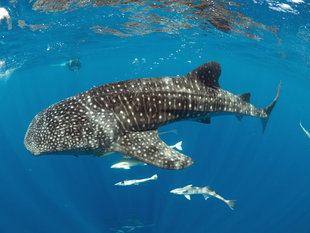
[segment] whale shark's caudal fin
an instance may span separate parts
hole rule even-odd
[[[264,108],[263,109],[267,115],[267,117],[265,118],[261,118],[262,122],[263,129],[263,133],[265,129],[269,118],[269,116],[279,97],[282,81],[280,81],[275,99],[273,101],[270,105]]]

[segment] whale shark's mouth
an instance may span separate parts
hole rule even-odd
[[[28,151],[36,156],[40,155],[43,152],[40,152],[40,151],[37,147],[35,142],[34,142],[33,138],[29,132],[29,130],[28,130],[25,136],[24,143],[25,147]]]
[[[35,127],[36,127],[37,119],[37,115],[32,121],[28,128],[27,132],[26,132],[24,140],[24,144],[26,148],[28,151],[36,156],[40,155],[42,152],[40,151],[38,147],[38,143],[36,141],[35,143],[35,138],[39,138],[36,136],[38,133]]]

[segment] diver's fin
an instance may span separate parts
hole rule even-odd
[[[265,129],[269,118],[269,116],[279,97],[282,81],[280,81],[275,99],[273,101],[270,105],[264,108],[263,109],[267,115],[267,117],[265,118],[261,118],[262,122],[263,129],[263,133]]]
[[[149,131],[142,131],[130,132],[124,135],[120,136],[118,140],[112,144],[111,148],[114,151],[122,153],[149,164],[163,168],[168,169],[172,169],[176,170],[179,169],[183,169],[189,166],[193,163],[193,160],[189,157],[171,148],[162,141],[158,136],[157,130],[151,130]]]

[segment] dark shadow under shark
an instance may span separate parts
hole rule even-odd
[[[92,89],[54,104],[39,113],[32,121],[25,136],[24,144],[28,151],[35,155],[48,154],[70,154],[74,155],[91,154],[100,156],[113,152],[119,152],[152,165],[167,169],[182,169],[189,166],[194,162],[191,158],[169,147],[159,138],[157,129],[162,126],[174,122],[184,120],[191,120],[208,124],[213,116],[228,114],[235,114],[239,120],[244,115],[258,117],[262,119],[264,130],[270,114],[279,96],[281,82],[279,85],[276,97],[270,105],[264,108],[258,108],[250,104],[250,94],[235,95],[220,88],[218,81],[221,73],[220,63],[214,62],[209,62],[200,66],[188,74],[181,77],[167,77],[136,79],[107,84]]]

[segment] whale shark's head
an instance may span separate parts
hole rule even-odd
[[[29,126],[24,139],[24,144],[27,150],[33,154],[36,155],[40,155],[42,152],[42,140],[41,140],[39,135],[41,135],[40,131],[38,127],[38,114],[32,121]],[[41,123],[42,125],[42,120]]]
[[[76,155],[87,154],[102,154],[112,142],[116,136],[114,118],[112,113],[104,109],[100,109],[97,111],[92,106],[89,101],[80,100],[82,96],[78,95],[71,98],[66,99],[51,106],[45,109],[35,116],[29,126],[24,139],[24,145],[28,151],[35,155],[48,154],[72,154]],[[88,105],[85,104],[86,101]]]
[[[83,154],[83,150],[86,148],[91,148],[91,144],[95,144],[94,139],[94,133],[90,125],[91,123],[86,115],[84,110],[78,105],[78,103],[72,100],[66,100],[51,106],[37,114],[30,124],[26,133],[24,140],[24,145],[28,151],[35,155],[48,154],[52,153],[55,154],[73,154],[71,153]]]
[[[70,132],[70,128],[68,123],[67,125],[62,123],[67,118],[63,115],[54,114],[56,112],[48,108],[39,113],[32,121],[29,126],[24,139],[24,144],[27,150],[33,154],[37,156],[38,155],[52,153],[63,152],[72,149],[73,139],[73,132]]]

